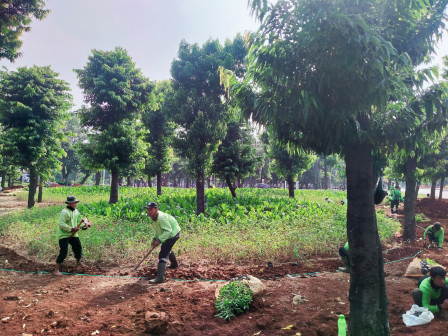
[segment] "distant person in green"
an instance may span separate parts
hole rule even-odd
[[[349,246],[348,242],[347,242],[344,247],[340,247],[339,250],[339,254],[343,263],[344,266],[343,267],[339,267],[339,270],[343,272],[350,272],[351,268],[351,266],[349,256]]]
[[[181,229],[175,218],[168,214],[158,210],[158,205],[154,202],[149,202],[146,207],[148,216],[152,219],[155,232],[155,236],[152,241],[151,247],[161,245],[161,250],[159,253],[159,260],[157,270],[157,275],[155,279],[150,280],[150,283],[155,284],[161,283],[165,281],[166,265],[167,261],[170,260],[170,264],[169,268],[178,268],[178,263],[175,254],[171,251],[174,245],[179,238]]]
[[[55,270],[54,268],[53,274],[58,276],[62,275],[60,268],[66,257],[68,252],[68,245],[71,245],[75,257],[77,261],[76,270],[83,266],[81,262],[82,254],[82,246],[77,233],[80,228],[84,230],[88,228],[87,223],[91,223],[86,219],[82,219],[80,213],[76,208],[79,201],[75,196],[68,196],[66,202],[67,206],[61,211],[59,219],[57,236],[58,235],[60,251],[56,261]]]
[[[389,199],[390,199],[391,205],[391,214],[393,214],[394,212],[394,206],[395,208],[395,213],[397,213],[398,215],[398,208],[400,201],[403,201],[401,194],[400,188],[398,184],[396,184],[395,188],[392,190],[391,191]]]
[[[430,268],[430,276],[427,276],[420,279],[418,284],[418,288],[412,292],[412,296],[416,305],[426,308],[433,313],[441,313],[445,318],[448,314],[448,280],[446,277],[446,270],[439,266]]]
[[[444,230],[439,222],[436,222],[432,225],[428,226],[424,232],[424,236],[423,237],[425,240],[427,235],[430,243],[429,247],[434,246],[434,245],[440,248],[442,247],[442,245],[444,238]]]

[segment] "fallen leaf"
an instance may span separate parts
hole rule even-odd
[[[261,331],[254,333],[253,336],[260,335],[261,333]]]
[[[284,330],[289,330],[295,325],[289,325],[283,328],[281,329]]]

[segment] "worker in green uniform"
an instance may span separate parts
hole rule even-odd
[[[344,247],[340,247],[339,250],[339,254],[342,260],[344,266],[343,267],[339,267],[339,270],[343,272],[350,272],[351,268],[351,266],[349,256],[349,246],[348,242],[347,242]]]
[[[393,214],[394,212],[394,206],[395,208],[395,212],[397,215],[398,213],[398,207],[401,200],[402,203],[403,199],[401,193],[400,188],[398,184],[396,184],[395,188],[390,192],[390,196],[389,199],[391,203],[391,214]]]
[[[71,245],[75,258],[77,262],[74,270],[78,270],[84,265],[81,263],[82,253],[82,246],[77,232],[81,229],[86,230],[89,226],[90,221],[81,218],[81,214],[76,207],[79,200],[74,196],[68,196],[66,202],[67,206],[61,211],[59,219],[57,236],[58,236],[60,250],[57,258],[55,267],[52,274],[59,276],[62,275],[60,268],[66,257],[68,252],[68,245]]]
[[[446,277],[446,273],[445,269],[439,266],[430,268],[430,276],[424,277],[419,281],[418,288],[412,292],[412,296],[416,305],[426,308],[433,313],[442,313],[445,318],[448,314],[448,280]]]
[[[178,263],[175,254],[171,251],[174,245],[179,238],[181,229],[175,218],[168,214],[158,210],[158,205],[154,202],[149,202],[146,207],[148,216],[152,219],[155,232],[155,236],[152,241],[151,247],[157,246],[161,243],[161,249],[159,253],[159,258],[157,270],[157,275],[155,279],[150,280],[150,283],[155,284],[161,283],[165,281],[166,265],[167,261],[170,260],[170,268],[178,268]]]
[[[432,225],[428,226],[424,232],[424,237],[423,237],[425,240],[427,235],[429,240],[430,245],[427,247],[436,246],[440,248],[441,249],[444,238],[444,230],[441,225],[440,222],[436,222]]]

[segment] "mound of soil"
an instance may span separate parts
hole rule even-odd
[[[429,218],[435,218],[444,219],[448,218],[448,199],[437,200],[433,200],[429,198],[425,198],[417,200],[415,208],[415,213],[422,213]]]

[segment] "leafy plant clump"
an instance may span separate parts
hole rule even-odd
[[[248,284],[240,281],[235,281],[223,286],[220,290],[219,296],[216,300],[215,306],[218,312],[215,316],[223,319],[229,321],[231,317],[233,317],[249,309],[249,306],[253,299],[253,294]]]
[[[418,223],[425,222],[429,222],[430,220],[430,219],[426,217],[423,213],[419,213],[415,214],[415,222]]]

